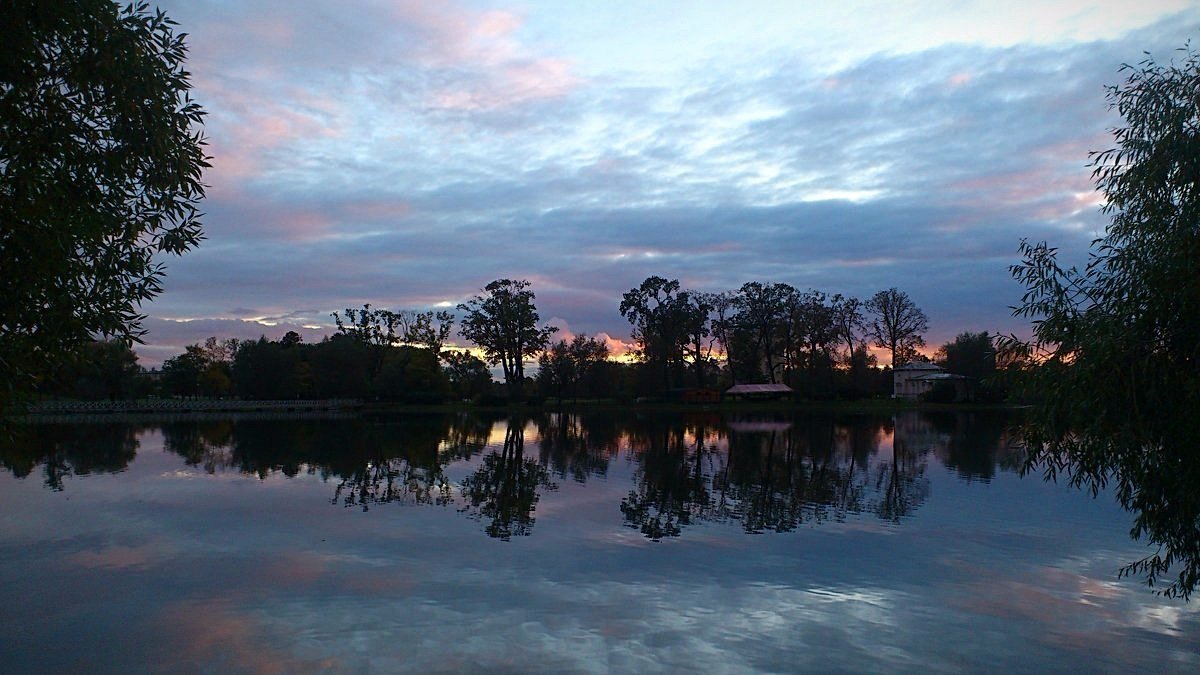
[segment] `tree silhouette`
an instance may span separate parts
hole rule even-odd
[[[922,333],[928,329],[928,321],[926,316],[906,294],[893,287],[876,293],[864,306],[873,317],[867,329],[876,347],[888,349],[891,356],[893,368],[909,361],[914,357],[917,348],[925,345]]]
[[[1125,82],[1108,90],[1109,103],[1125,120],[1114,132],[1115,147],[1092,154],[1093,178],[1105,198],[1102,211],[1112,218],[1103,236],[1095,241],[1084,270],[1060,268],[1056,250],[1045,243],[1021,242],[1022,261],[1009,270],[1026,291],[1014,314],[1033,320],[1033,341],[1009,337],[1002,346],[1009,360],[1024,366],[1014,370],[1016,395],[1032,403],[1024,436],[1032,467],[1042,468],[1050,478],[1066,470],[1074,483],[1096,490],[1115,478],[1117,498],[1137,515],[1132,534],[1160,545],[1160,551],[1125,568],[1124,573],[1143,574],[1155,586],[1168,571],[1179,571],[1161,592],[1188,597],[1200,580],[1200,490],[1200,468],[1191,421],[1200,407],[1200,283],[1196,260],[1200,245],[1200,115],[1195,99],[1200,75],[1200,54],[1188,45],[1171,64],[1159,64],[1149,56],[1136,66],[1124,65]]]
[[[485,295],[478,295],[457,308],[464,313],[461,330],[462,335],[483,349],[489,364],[502,366],[510,400],[522,400],[524,396],[524,360],[535,356],[548,346],[549,338],[558,328],[547,326],[538,327],[540,319],[534,304],[535,296],[528,281],[501,279],[489,283],[483,290]]]
[[[187,52],[183,35],[162,11],[151,12],[145,3],[120,4],[103,0],[51,3],[25,0],[5,3],[0,16],[0,35],[4,35],[0,109],[0,327],[0,410],[12,396],[28,392],[69,353],[97,336],[137,341],[144,333],[139,307],[162,292],[163,254],[179,255],[197,246],[202,238],[198,207],[205,191],[200,175],[207,165],[200,126],[205,112],[190,97],[190,74],[183,68]]]

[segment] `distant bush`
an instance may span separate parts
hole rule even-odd
[[[930,403],[954,403],[957,399],[957,390],[953,383],[944,381],[938,382],[928,391],[924,393],[920,397],[922,401]]]

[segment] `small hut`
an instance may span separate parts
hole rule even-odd
[[[946,372],[936,364],[924,362],[914,362],[896,367],[893,371],[894,385],[893,398],[917,400],[939,383],[946,382],[955,388],[955,401],[969,400],[972,396],[972,378]]]
[[[793,390],[785,384],[742,384],[732,386],[724,392],[724,396],[729,399],[750,400],[777,400],[790,398]]]

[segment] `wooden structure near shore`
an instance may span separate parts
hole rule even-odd
[[[153,399],[85,401],[77,400],[54,400],[31,403],[26,407],[25,414],[34,415],[167,414],[207,413],[333,412],[354,410],[361,407],[361,401],[350,399],[298,400],[265,400],[259,401],[228,399],[157,398]]]

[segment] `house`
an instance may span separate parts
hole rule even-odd
[[[972,395],[971,378],[946,372],[938,365],[927,362],[912,362],[895,367],[893,371],[893,398],[916,400],[929,391],[940,382],[949,382],[955,387],[955,400],[968,400]]]
[[[786,385],[780,384],[743,384],[732,386],[723,393],[726,398],[738,398],[750,400],[772,400],[789,398],[792,394],[792,389]]]

